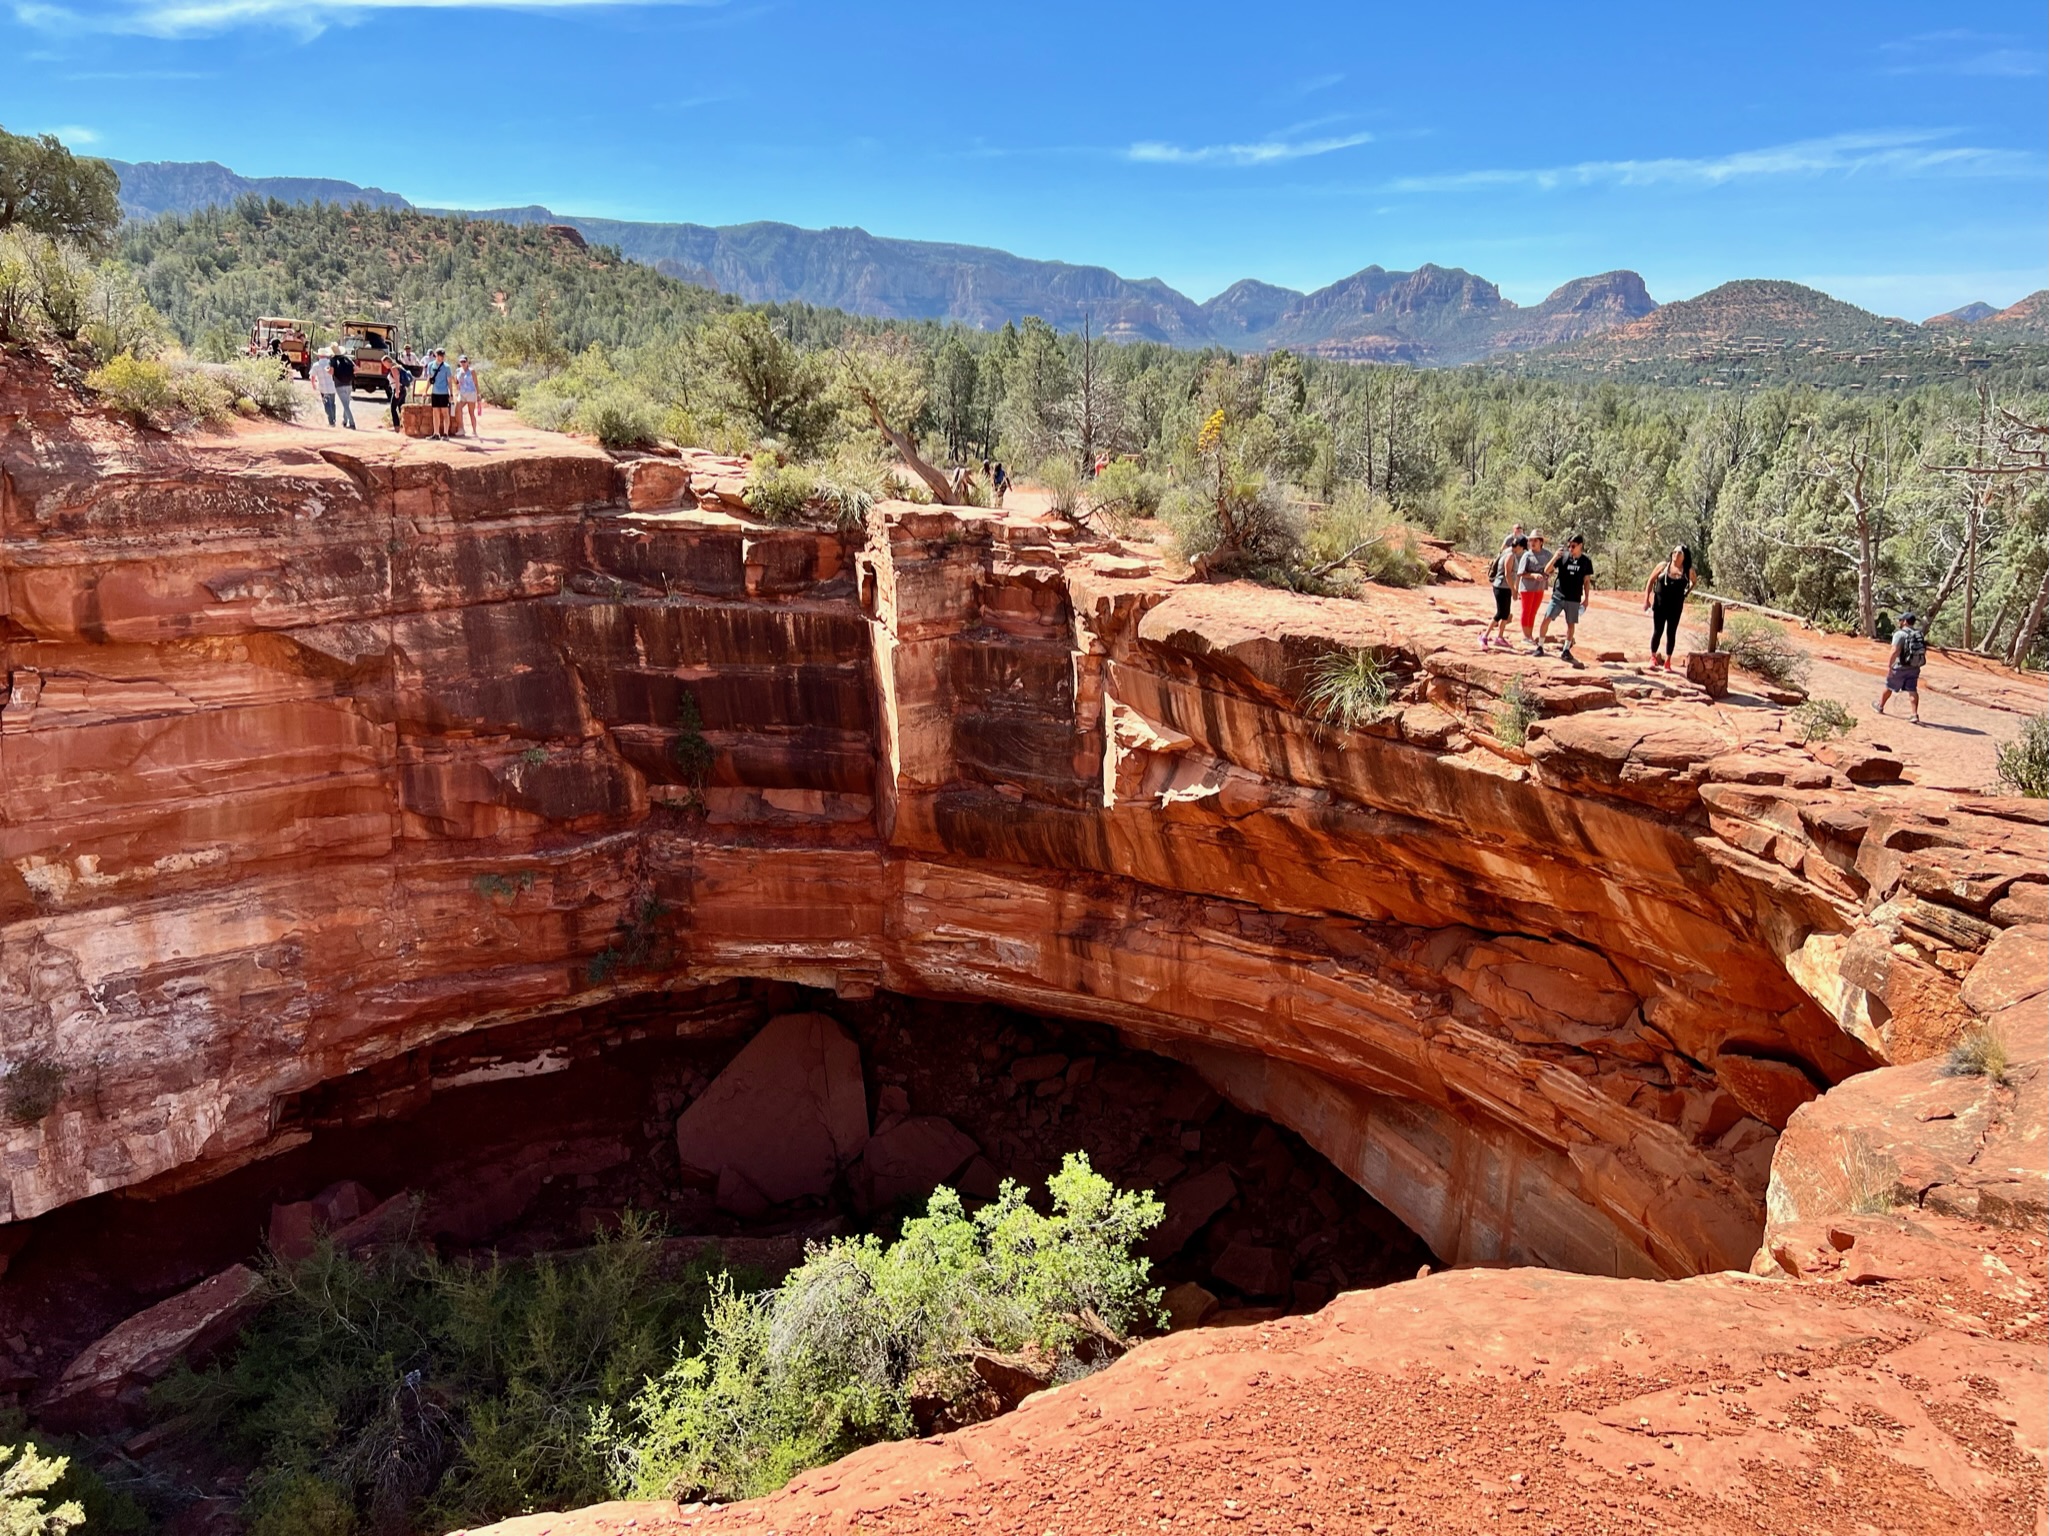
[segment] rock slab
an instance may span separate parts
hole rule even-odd
[[[74,1358],[40,1406],[40,1417],[49,1424],[90,1425],[111,1415],[125,1390],[157,1381],[180,1358],[224,1342],[262,1303],[263,1281],[250,1267],[238,1264],[125,1320]]]
[[[858,1045],[837,1022],[822,1014],[791,1014],[771,1019],[679,1119],[675,1135],[682,1167],[715,1180],[728,1168],[775,1205],[827,1194],[839,1173],[859,1156],[868,1138],[867,1108]]]

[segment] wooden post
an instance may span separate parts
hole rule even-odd
[[[1710,606],[1707,631],[1706,647],[1707,653],[1715,653],[1719,648],[1719,641],[1723,625],[1724,615],[1723,603],[1719,600],[1714,600]]]

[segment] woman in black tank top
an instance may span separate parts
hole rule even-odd
[[[1690,549],[1682,544],[1674,548],[1669,558],[1653,570],[1645,587],[1644,606],[1653,616],[1651,648],[1653,665],[1669,671],[1680,618],[1695,576]],[[1663,655],[1658,655],[1662,641]]]

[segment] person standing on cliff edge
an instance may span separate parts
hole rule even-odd
[[[1489,570],[1489,579],[1495,602],[1494,617],[1483,632],[1480,643],[1483,650],[1491,648],[1497,642],[1505,648],[1512,648],[1508,633],[1517,568],[1523,554],[1528,549],[1528,540],[1517,533],[1506,541]]]
[[[1527,535],[1526,547],[1515,564],[1520,610],[1520,627],[1523,639],[1528,644],[1534,644],[1536,620],[1554,557],[1545,548],[1545,536],[1540,529]]]
[[[1568,663],[1575,662],[1573,647],[1577,624],[1595,589],[1593,561],[1586,555],[1583,536],[1575,534],[1568,540],[1567,551],[1552,564],[1553,593],[1532,653],[1542,656],[1551,623],[1562,615],[1567,632],[1559,656]]]

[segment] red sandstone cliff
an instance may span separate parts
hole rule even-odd
[[[1742,1266],[1755,1248],[1774,1139],[1796,1105],[1856,1071],[1942,1049],[1970,1014],[1956,987],[1989,941],[2045,917],[2043,807],[1854,785],[1783,735],[1775,713],[1715,708],[1684,682],[1490,657],[1407,593],[1339,603],[1250,588],[1189,587],[1043,519],[886,503],[854,534],[757,527],[731,515],[721,464],[628,461],[554,437],[499,451],[294,428],[180,439],[117,428],[15,371],[0,377],[0,616],[10,691],[0,731],[0,1046],[64,1071],[62,1099],[34,1124],[8,1127],[4,1209],[21,1218],[99,1190],[201,1176],[276,1147],[279,1106],[299,1091],[454,1031],[615,994],[741,976],[989,997],[1110,1022],[1197,1065],[1234,1096],[1298,1128],[1447,1257],[1654,1276]],[[1306,664],[1335,644],[1375,646],[1403,683],[1397,714],[1349,736],[1306,720],[1296,701]],[[1488,711],[1512,674],[1527,673],[1548,714],[1522,754],[1488,744]],[[676,750],[692,707],[712,755],[701,787]]]

